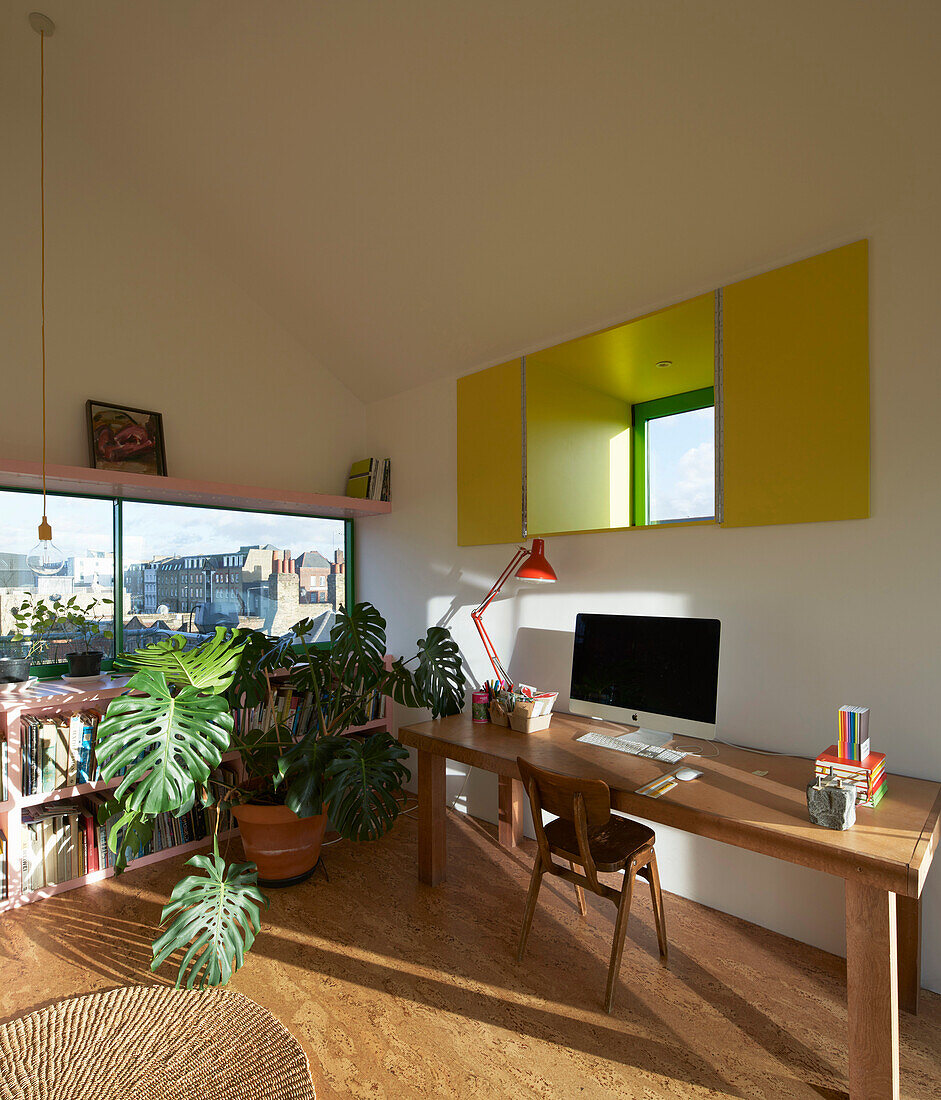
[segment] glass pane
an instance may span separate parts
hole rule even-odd
[[[216,626],[242,626],[281,636],[303,617],[315,620],[311,641],[327,641],[338,608],[346,605],[345,521],[161,504],[127,502],[123,505],[124,619],[124,650],[129,652],[169,633],[181,633],[193,644],[212,633]]]
[[[37,577],[26,565],[27,556],[38,540],[37,528],[42,516],[41,494],[0,491],[0,656],[26,656],[24,644],[12,641],[15,625],[11,612],[27,599],[50,607],[58,600],[76,599],[78,606],[97,622],[99,633],[87,636],[88,648],[97,649],[109,658],[113,653],[113,640],[102,637],[103,631],[113,633],[113,604],[101,602],[113,599],[114,562],[113,551],[113,502],[106,500],[48,495],[46,512],[53,531],[53,541],[67,561],[59,575]],[[36,649],[30,656],[33,664],[65,661],[67,652],[86,648],[75,627],[59,623],[26,644]]]
[[[649,420],[646,425],[647,457],[648,519],[649,524],[692,519],[705,519],[714,517],[715,498],[714,408],[710,407]]]

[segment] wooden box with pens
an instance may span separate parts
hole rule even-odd
[[[493,724],[511,727],[518,732],[529,733],[549,728],[551,720],[551,712],[558,693],[554,692],[537,692],[532,688],[522,684],[515,687],[506,681],[494,680],[485,682],[484,687],[488,695],[490,720]]]

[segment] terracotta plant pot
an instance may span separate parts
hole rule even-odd
[[[327,813],[301,818],[286,806],[245,804],[233,808],[233,814],[238,822],[246,857],[258,866],[259,885],[269,887],[285,887],[304,881],[312,875],[318,862],[327,820]]]

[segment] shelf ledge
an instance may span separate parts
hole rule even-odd
[[[245,509],[312,516],[351,519],[388,514],[392,509],[391,503],[329,494],[309,493],[233,484],[46,464],[47,491],[133,500],[159,501],[167,503],[207,505],[224,508]],[[40,463],[0,460],[0,488],[42,489],[42,469]]]

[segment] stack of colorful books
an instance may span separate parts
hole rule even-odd
[[[870,753],[869,724],[869,708],[845,706],[839,710],[839,725],[838,754],[842,759],[860,762],[866,760]]]
[[[886,759],[883,753],[870,752],[869,723],[869,708],[845,706],[838,711],[838,743],[831,746],[816,758],[815,773],[818,778],[832,776],[854,783],[857,789],[856,803],[860,806],[875,807],[886,794]]]

